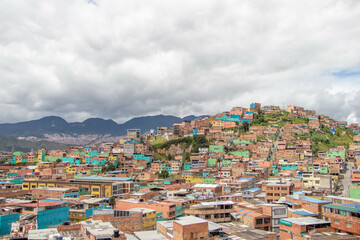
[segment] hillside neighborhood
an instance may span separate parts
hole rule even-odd
[[[160,239],[233,240],[252,239],[256,240],[299,239],[360,239],[360,125],[335,119],[298,106],[283,108],[276,106],[263,106],[259,103],[253,103],[248,107],[236,107],[212,116],[205,116],[175,124],[171,127],[162,126],[143,132],[138,128],[127,129],[127,135],[115,141],[83,146],[76,145],[57,150],[37,149],[30,152],[1,152],[0,177],[0,237],[4,239],[80,239],[91,240],[108,239],[151,240]]]

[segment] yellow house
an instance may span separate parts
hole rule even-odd
[[[23,156],[20,155],[16,156],[15,164],[16,163],[21,163],[22,161],[22,157]]]
[[[69,173],[76,173],[76,168],[74,167],[66,167],[66,172]]]
[[[105,186],[105,197],[111,197],[112,193],[112,186]]]
[[[314,187],[315,189],[322,188],[329,188],[330,186],[330,181],[329,176],[323,175],[315,175],[314,173],[310,172],[304,172],[302,177],[302,182],[303,186],[308,187]],[[331,176],[332,180],[332,187],[335,188],[335,183],[337,179],[337,176]]]
[[[291,113],[291,112],[295,110],[295,106],[288,106],[286,111]]]
[[[203,183],[203,179],[202,177],[198,177],[191,175],[189,176],[184,176],[183,179],[184,179],[186,183]]]
[[[213,119],[215,120],[211,121],[212,126],[215,127],[223,127],[224,126],[224,122],[222,120],[218,119]]]
[[[109,156],[108,159],[110,162],[115,163],[116,163],[117,159],[117,156]]]
[[[130,208],[132,209],[128,209],[128,211],[139,212],[141,212],[143,215],[143,224],[142,231],[155,230],[156,220],[156,211],[152,209],[142,208]]]
[[[29,179],[31,178],[27,178],[22,184],[22,189],[24,190],[28,190],[33,189],[39,187],[55,187],[55,184],[53,183],[43,183],[33,182],[31,181],[35,181],[39,180],[35,178]]]
[[[46,150],[45,149],[42,149],[38,150],[38,162],[39,162],[43,161],[46,154]]]
[[[100,187],[96,186],[91,186],[91,195],[95,195],[96,197],[100,197]]]

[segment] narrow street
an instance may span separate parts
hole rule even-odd
[[[347,169],[346,173],[344,175],[344,179],[341,181],[344,188],[341,195],[343,197],[350,197],[349,192],[349,186],[351,183],[351,173],[353,166],[354,168],[354,163],[352,162],[348,162]]]

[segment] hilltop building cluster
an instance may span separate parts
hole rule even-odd
[[[128,129],[127,136],[116,142],[84,147],[74,146],[52,151],[42,149],[27,153],[17,151],[1,155],[2,163],[0,167],[0,235],[5,238],[50,239],[122,239],[141,240],[164,239],[207,239],[211,240],[246,239],[349,239],[360,239],[360,168],[360,128],[358,124],[348,124],[300,107],[292,106],[283,109],[278,106],[263,106],[259,103],[253,103],[247,108],[239,107],[211,116],[175,124],[171,128],[160,126],[144,134],[138,129]]]

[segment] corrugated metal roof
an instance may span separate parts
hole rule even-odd
[[[295,213],[299,215],[306,216],[317,215],[316,213],[303,209],[296,209],[292,210],[289,211],[293,211],[291,212]]]
[[[342,205],[327,204],[327,205],[322,206],[324,207],[333,208],[341,210],[353,212],[360,213],[360,209],[349,207]]]
[[[324,224],[329,224],[332,222],[322,220],[317,218],[311,217],[303,217],[299,218],[285,218],[281,219],[280,223],[285,222],[291,223],[299,225],[307,225]]]
[[[138,238],[136,239],[145,240],[167,240],[167,238],[160,234],[155,230],[156,231],[148,231],[134,232],[134,235]]]
[[[107,177],[95,175],[91,175],[93,176],[87,176],[78,178],[75,180],[91,180],[108,181],[128,181],[132,180],[132,178],[124,177]]]
[[[195,184],[194,187],[209,188],[215,188],[221,185],[215,184]]]
[[[260,191],[262,189],[258,188],[250,188],[252,189],[248,189],[244,191],[255,191],[253,192],[257,191]]]
[[[360,208],[360,205],[355,203],[349,203],[347,204],[341,204],[344,206],[356,208]]]
[[[314,203],[331,203],[328,201],[326,201],[314,198],[303,196],[305,197],[303,197],[299,200],[302,200]],[[294,198],[294,195],[287,195],[289,196]]]
[[[234,205],[235,203],[231,201],[218,201],[216,202],[201,202],[201,205],[205,206],[209,206],[222,205]]]

